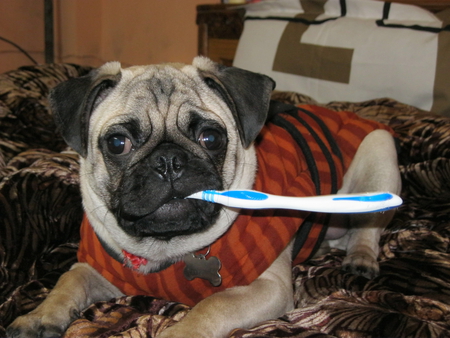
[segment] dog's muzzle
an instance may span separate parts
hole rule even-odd
[[[156,147],[152,153],[133,167],[131,173],[124,175],[120,191],[115,193],[113,199],[117,200],[117,206],[113,208],[117,219],[122,229],[130,235],[138,237],[150,236],[167,240],[176,236],[185,235],[203,231],[213,224],[219,214],[220,206],[212,203],[184,198],[195,192],[210,189],[221,189],[223,183],[212,162],[198,157],[177,145],[170,143],[164,143]]]

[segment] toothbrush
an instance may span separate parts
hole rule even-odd
[[[193,194],[187,197],[221,204],[229,207],[249,209],[266,209],[270,208],[299,210],[315,212],[330,213],[363,213],[385,211],[400,206],[403,200],[397,195],[387,192],[383,192],[352,194],[326,195],[307,197],[290,197],[273,195],[251,190],[229,190],[225,191],[205,190]]]

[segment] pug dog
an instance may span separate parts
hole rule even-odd
[[[331,170],[338,179],[337,194],[386,191],[398,194],[401,188],[394,140],[389,130],[372,126],[355,144],[348,142],[356,150],[350,154],[339,154],[339,142],[328,158],[343,158],[338,166],[328,162],[326,171],[312,166],[305,169],[304,160],[316,156],[319,148],[311,145],[312,125],[318,116],[307,114],[278,117],[276,110],[296,110],[279,104],[273,114],[270,101],[274,81],[268,77],[236,68],[221,66],[204,57],[195,58],[192,65],[174,64],[139,66],[122,69],[118,62],[109,62],[85,77],[74,78],[55,87],[50,96],[52,112],[67,144],[80,154],[80,182],[86,219],[82,227],[79,262],[64,274],[42,304],[24,316],[19,317],[6,329],[9,337],[59,337],[87,305],[127,294],[144,294],[182,301],[194,307],[182,320],[158,333],[158,337],[226,337],[234,328],[249,328],[265,320],[279,317],[294,308],[291,268],[297,237],[291,228],[303,227],[307,213],[286,211],[255,211],[254,213],[186,197],[203,190],[266,189],[276,193],[312,195],[329,191],[327,189],[304,187],[309,180],[305,174],[324,178]],[[378,242],[383,229],[394,215],[392,211],[327,217],[316,242],[348,250],[343,265],[349,271],[372,277],[378,273]],[[272,131],[265,129],[269,118],[280,120],[266,128],[279,128],[281,141],[271,148],[267,163],[259,152],[266,142],[272,142]],[[299,149],[295,142],[309,148],[311,155],[292,159],[286,149]],[[284,141],[290,137],[286,130],[301,122],[308,132],[289,131],[298,141]],[[276,166],[295,167],[301,173],[296,176],[280,174]],[[271,229],[262,240],[249,240],[254,233]],[[261,242],[265,246],[245,253],[249,242]],[[268,242],[276,237],[285,238],[281,245]],[[328,112],[327,119],[335,121],[338,112]],[[288,224],[289,231],[280,230],[280,224]],[[264,176],[277,176],[265,184]],[[316,142],[323,144],[325,138],[317,137]],[[354,115],[345,115],[350,124]]]

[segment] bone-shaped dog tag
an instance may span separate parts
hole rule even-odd
[[[218,258],[213,256],[209,258],[206,258],[206,255],[200,254],[199,255],[193,254],[189,254],[184,257],[184,261],[186,265],[184,269],[184,274],[187,280],[192,280],[195,278],[201,278],[207,280],[214,286],[218,286],[222,283],[222,278],[219,272],[221,267],[221,263]]]

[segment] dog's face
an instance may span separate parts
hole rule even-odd
[[[234,211],[225,209],[216,204],[184,198],[195,192],[208,189],[252,188],[257,162],[251,144],[264,124],[274,83],[268,77],[229,67],[222,67],[204,58],[195,58],[193,65],[168,64],[121,69],[118,62],[106,64],[88,76],[71,80],[56,87],[50,97],[55,119],[67,143],[81,155],[81,170],[80,175],[84,206],[88,217],[101,242],[113,257],[121,259],[122,249],[150,261],[141,272],[151,272],[172,263],[186,254],[207,246],[226,231],[236,216]]]

